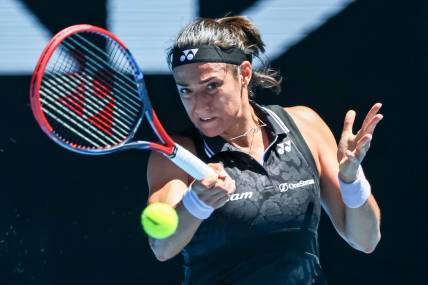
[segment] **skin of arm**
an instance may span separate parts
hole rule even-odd
[[[201,181],[195,181],[186,173],[160,154],[156,152],[152,152],[149,158],[147,172],[147,178],[149,189],[149,194],[148,203],[161,202],[166,203],[172,206],[176,209],[178,215],[179,221],[176,232],[171,236],[165,239],[154,239],[149,236],[149,244],[156,257],[160,261],[165,261],[174,257],[189,243],[202,222],[203,221],[190,214],[181,202],[183,195],[187,190],[189,184],[193,182],[192,189],[197,192],[200,199],[209,205],[216,209],[224,205],[228,198],[228,194],[235,190],[235,183],[231,178],[224,174],[224,170],[220,164],[209,164],[219,175],[206,178]],[[193,153],[195,153],[195,147],[193,143],[190,139],[181,137],[173,137],[175,141]]]
[[[343,202],[339,188],[338,174],[343,164],[343,155],[339,154],[337,145],[334,136],[329,128],[316,112],[307,107],[298,106],[296,107],[286,108],[293,118],[306,141],[315,159],[320,176],[321,186],[321,202],[324,209],[330,218],[336,230],[343,239],[354,248],[365,253],[370,253],[374,251],[380,239],[380,210],[372,193],[368,199],[360,208],[348,208]],[[370,144],[371,135],[364,136],[358,147],[363,158]],[[369,122],[372,135],[375,125],[383,118],[378,113],[376,118]],[[356,174],[347,176],[341,176],[348,182],[355,180]],[[349,128],[349,124],[348,112],[345,122],[345,126]],[[348,168],[344,167],[345,173],[352,173]],[[343,143],[345,129],[339,144]]]

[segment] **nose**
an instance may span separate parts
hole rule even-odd
[[[194,111],[197,115],[206,115],[210,111],[212,99],[212,96],[203,92],[198,92],[195,94]]]

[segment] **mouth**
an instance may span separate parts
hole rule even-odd
[[[200,117],[199,120],[203,122],[209,122],[215,119],[215,117]]]
[[[221,120],[219,120],[219,117],[211,116],[203,116],[205,117],[200,117],[198,118],[198,122],[195,124],[198,126],[199,130],[203,132],[205,136],[213,136],[218,135],[218,132],[220,125]]]
[[[201,127],[206,128],[211,128],[216,126],[217,122],[217,117],[212,116],[206,116],[204,117],[199,117],[199,121],[198,123]]]

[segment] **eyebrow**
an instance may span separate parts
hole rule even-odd
[[[210,77],[199,82],[197,83],[199,84],[203,84],[217,78],[218,77],[213,76],[211,77]],[[187,84],[182,82],[176,81],[176,84],[184,87],[190,86]]]

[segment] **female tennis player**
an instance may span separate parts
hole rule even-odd
[[[150,239],[150,245],[156,257],[161,261],[168,260],[181,252],[184,256],[185,284],[301,284],[326,284],[319,261],[317,230],[319,222],[321,207],[326,211],[339,235],[353,248],[371,254],[380,240],[380,211],[360,164],[369,149],[375,127],[383,117],[378,113],[381,103],[374,104],[367,114],[360,130],[354,134],[353,125],[356,113],[349,110],[346,115],[340,141],[337,145],[330,129],[315,111],[307,107],[262,106],[251,100],[257,88],[268,88],[279,93],[281,79],[277,72],[267,69],[256,71],[253,67],[252,60],[264,52],[264,44],[256,27],[246,17],[226,17],[218,19],[199,19],[184,28],[169,51],[168,58],[182,103],[197,132],[175,138],[178,142],[210,164],[217,174],[197,182],[161,155],[152,152],[148,165],[149,203],[164,202],[175,207],[180,220],[177,232],[169,238],[160,240]]]

